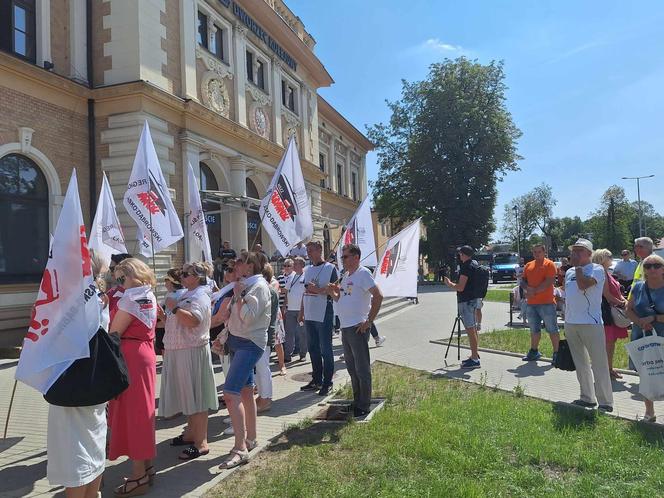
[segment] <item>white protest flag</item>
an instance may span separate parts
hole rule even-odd
[[[102,186],[96,212],[90,232],[89,248],[101,257],[106,266],[110,265],[111,255],[116,254],[127,253],[124,237],[117,214],[115,204],[109,182],[104,172],[102,182]]]
[[[187,221],[188,233],[189,257],[191,261],[212,261],[211,250],[204,213],[200,196],[199,187],[192,166],[188,162],[189,213]]]
[[[284,256],[299,242],[313,235],[313,223],[310,204],[306,191],[299,158],[294,138],[291,137],[285,152],[270,184],[267,194],[262,200],[260,210],[263,215],[262,224],[278,251]]]
[[[138,237],[140,244],[140,253],[147,257],[173,244],[183,237],[183,231],[180,221],[173,205],[151,136],[148,124],[146,120],[142,131],[123,203],[128,213],[138,225]]]
[[[361,266],[366,266],[373,267],[377,266],[377,259],[375,242],[369,197],[367,196],[358,208],[349,222],[345,225],[343,234],[337,247],[337,262],[341,270],[342,266],[342,249],[344,245],[352,243],[358,245],[362,254],[360,262]]]
[[[53,238],[46,267],[41,282],[15,375],[16,379],[36,389],[44,394],[58,378],[76,359],[89,357],[89,341],[98,329],[100,316],[99,304],[93,279],[90,259],[78,192],[76,175],[73,171]]]
[[[417,297],[417,285],[419,250],[420,234],[420,219],[419,218],[387,241],[386,248],[374,273],[374,280],[385,297]]]

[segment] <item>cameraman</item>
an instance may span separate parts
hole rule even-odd
[[[458,313],[463,323],[469,338],[471,353],[471,357],[461,362],[461,367],[466,369],[477,368],[481,367],[478,351],[478,335],[476,321],[476,310],[480,307],[481,299],[474,298],[473,286],[471,282],[475,274],[475,266],[472,259],[475,251],[469,246],[465,245],[458,248],[457,253],[459,264],[459,281],[455,283],[445,276],[445,283],[449,288],[454,289],[457,293],[458,309]]]

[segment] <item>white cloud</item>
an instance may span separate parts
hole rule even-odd
[[[442,42],[439,38],[430,38],[417,47],[422,51],[432,51],[445,54],[455,52],[463,52],[463,46]]]

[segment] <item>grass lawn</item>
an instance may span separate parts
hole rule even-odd
[[[502,289],[489,289],[484,299],[485,301],[500,302],[509,303],[510,290]]]
[[[367,424],[318,424],[289,429],[278,441],[249,464],[216,487],[208,496],[222,497],[356,497],[360,496],[401,497],[598,497],[647,497],[662,496],[664,477],[664,430],[657,426],[619,420],[563,405],[558,405],[459,381],[432,377],[425,373],[378,363],[374,365],[375,394],[388,397],[388,405]]]
[[[530,347],[530,333],[528,329],[511,329],[501,330],[480,334],[480,347],[504,351],[508,351],[526,354]],[[628,368],[628,355],[624,346],[628,341],[628,339],[621,339],[616,342],[614,358],[614,368]],[[551,358],[552,354],[552,345],[547,333],[543,330],[540,342],[539,349],[545,357]],[[467,336],[462,336],[461,341],[462,344],[468,344],[468,340]],[[562,328],[560,332],[565,332]]]

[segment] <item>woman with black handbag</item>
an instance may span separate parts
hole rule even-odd
[[[157,319],[157,301],[151,289],[157,284],[152,270],[143,262],[134,258],[128,258],[115,267],[116,278],[125,290],[117,305],[117,310],[111,310],[111,320],[110,333],[120,336],[122,353],[128,366],[130,382],[129,388],[109,403],[109,426],[111,430],[109,459],[114,460],[121,456],[128,456],[132,464],[132,472],[126,480],[114,490],[116,496],[125,497],[145,494],[155,477],[152,461],[156,455],[155,432],[155,404],[156,358],[154,347],[155,331]]]
[[[49,404],[47,440],[47,476],[51,485],[64,485],[66,498],[81,497],[90,498],[97,496],[105,465],[105,449],[107,428],[106,413],[106,402],[89,406],[64,406]],[[98,255],[92,254],[91,259],[93,275],[99,291],[100,315],[106,303],[103,298],[104,282],[99,276],[102,272],[103,263]]]

